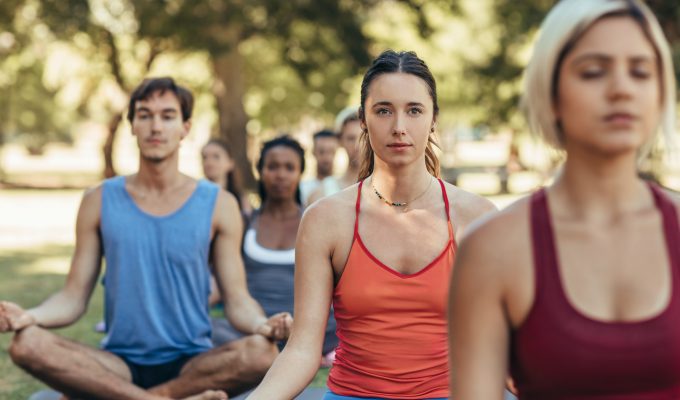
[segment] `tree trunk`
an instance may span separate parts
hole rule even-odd
[[[246,127],[248,120],[243,104],[243,99],[245,92],[243,65],[243,59],[236,46],[232,46],[231,50],[213,57],[213,66],[215,77],[215,84],[213,90],[217,103],[219,123],[219,135],[229,146],[237,167],[242,177],[244,186],[250,190],[255,190],[256,183],[247,151],[248,147]]]
[[[104,159],[104,168],[103,175],[105,179],[113,177],[117,175],[115,168],[113,164],[113,147],[116,134],[118,128],[122,120],[122,113],[115,113],[110,120],[108,126],[107,138],[102,148]]]

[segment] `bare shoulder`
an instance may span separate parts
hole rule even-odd
[[[680,192],[675,191],[667,188],[662,189],[664,193],[676,206],[676,207],[680,207]]]
[[[310,205],[305,211],[303,218],[303,223],[310,224],[317,224],[325,227],[325,229],[332,229],[346,225],[349,220],[353,225],[354,217],[354,213],[357,196],[358,184],[355,184],[335,194],[321,198]]]
[[[238,201],[233,194],[222,189],[221,188],[218,192],[216,200],[216,207],[222,209],[226,209],[231,211],[238,210],[239,206],[238,205]]]
[[[84,191],[82,199],[83,203],[87,202],[90,203],[96,202],[101,203],[103,187],[103,183],[101,183],[96,186],[88,188]]]
[[[466,230],[471,223],[484,215],[497,211],[497,207],[489,200],[479,195],[465,191],[451,184],[444,182],[449,202],[450,215],[456,226],[457,230]]]
[[[230,193],[224,190],[219,190],[217,195],[213,215],[213,222],[218,230],[223,231],[232,231],[236,233],[240,232],[242,228],[242,220],[237,199]]]
[[[94,222],[98,222],[100,218],[102,201],[103,183],[96,186],[86,189],[83,194],[80,206],[78,219]]]
[[[530,197],[524,197],[500,211],[493,213],[488,213],[474,221],[468,228],[463,236],[459,247],[462,252],[468,253],[468,257],[475,260],[475,264],[493,266],[507,270],[511,264],[526,264],[529,253],[529,246],[531,234],[530,219]]]

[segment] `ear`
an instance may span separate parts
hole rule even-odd
[[[184,131],[183,132],[180,140],[183,140],[189,133],[191,126],[192,125],[191,120],[188,120],[183,122]]]
[[[432,131],[433,133],[437,126],[437,117],[436,114],[433,118],[431,126],[431,133]]]
[[[360,127],[362,131],[363,132],[367,131],[367,127],[365,117],[365,113],[363,107],[364,106],[362,106],[358,108],[357,112],[358,118],[359,116]]]
[[[133,136],[137,136],[135,131],[134,124],[134,118],[130,121],[131,120],[127,120],[130,125],[130,131],[132,135]]]

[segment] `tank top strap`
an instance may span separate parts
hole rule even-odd
[[[560,280],[557,261],[557,254],[549,210],[546,191],[542,188],[534,193],[531,197],[530,204],[531,234],[533,249],[534,271],[535,304],[539,304],[539,298],[544,297],[543,294],[552,294],[550,297],[551,301],[557,301],[561,300],[566,302]]]
[[[450,208],[449,201],[445,186],[441,178],[437,178],[441,188],[443,200],[444,202],[448,228],[449,234],[449,239],[455,243],[454,237],[454,231],[452,223],[450,216]]]
[[[648,183],[654,197],[655,203],[662,216],[665,237],[671,264],[675,271],[680,271],[680,226],[676,207],[673,203],[656,184]]]
[[[364,181],[365,180],[360,180],[359,183],[358,187],[357,198],[355,208],[355,218],[353,240],[355,240],[358,236],[358,226],[360,210],[361,194],[362,188]]]

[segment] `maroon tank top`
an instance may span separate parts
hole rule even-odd
[[[656,186],[650,186],[658,209],[662,217],[664,234],[671,268],[671,297],[667,308],[659,314],[644,320],[629,322],[605,322],[586,317],[569,303],[560,279],[556,249],[545,190],[538,191],[531,198],[531,220],[535,281],[535,298],[531,309],[522,325],[511,334],[511,373],[519,390],[521,400],[547,400],[680,399],[680,230],[675,206]]]

